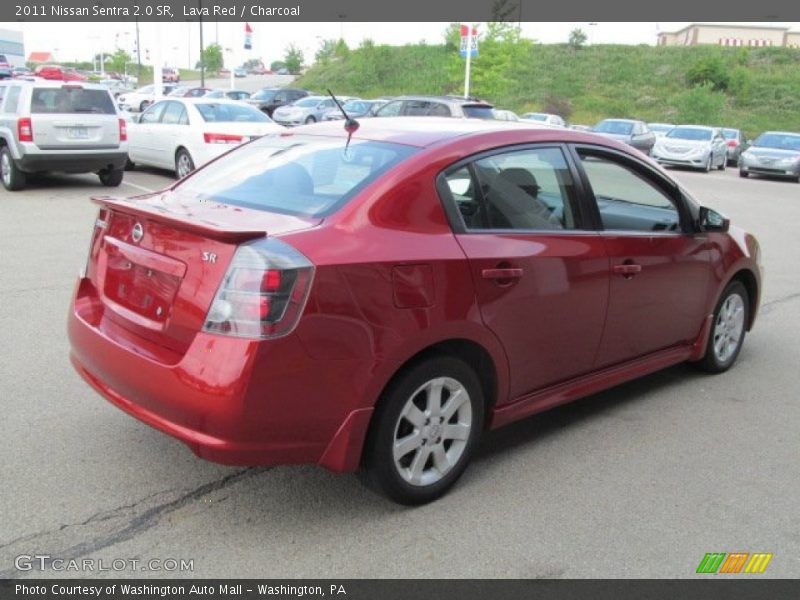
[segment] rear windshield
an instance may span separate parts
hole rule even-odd
[[[727,139],[729,140],[734,139],[738,139],[739,135],[739,134],[738,130],[725,128],[726,129],[722,129],[723,136]]]
[[[466,117],[470,118],[489,119],[496,119],[493,107],[481,106],[463,106],[463,111]]]
[[[627,135],[631,134],[633,127],[633,123],[620,121],[603,121],[596,126],[592,131],[603,133],[622,135]]]
[[[235,149],[176,186],[176,192],[191,195],[198,199],[274,212],[311,217],[326,216],[341,207],[372,181],[415,152],[416,148],[395,144],[353,139],[346,151],[344,139],[307,136],[269,135]]]
[[[31,113],[37,114],[52,113],[83,113],[106,114],[117,114],[110,94],[105,90],[85,89],[81,87],[63,87],[61,88],[34,88],[32,93],[31,106]]]
[[[704,129],[681,127],[675,127],[666,134],[666,138],[681,139],[695,141],[707,141],[712,139],[712,133],[710,130]]]
[[[261,100],[270,100],[277,94],[277,90],[261,90],[252,95],[250,99]]]
[[[272,120],[261,111],[250,106],[218,103],[199,103],[194,105],[202,117],[206,122],[269,122]]]
[[[530,113],[526,115],[523,117],[530,120],[541,121],[546,121],[548,116],[548,115],[544,114],[540,114]]]
[[[756,146],[779,149],[800,151],[800,135],[791,135],[775,133],[766,133],[759,136],[751,145]]]

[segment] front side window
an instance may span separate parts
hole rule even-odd
[[[678,209],[667,192],[635,170],[622,162],[608,157],[582,153],[581,158],[583,167],[592,188],[601,219],[603,229],[615,231],[660,232],[674,232],[680,230],[680,221]]]
[[[575,197],[573,179],[561,150],[556,148],[520,150],[489,156],[447,173],[445,179],[466,228],[472,230],[552,230],[575,229],[576,221],[571,201]]]

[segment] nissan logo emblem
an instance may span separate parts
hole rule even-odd
[[[133,227],[131,232],[132,240],[137,243],[141,241],[144,233],[143,226],[138,221]]]

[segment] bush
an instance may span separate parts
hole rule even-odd
[[[678,122],[713,125],[721,121],[726,99],[723,94],[716,92],[711,84],[706,83],[681,94],[675,98],[674,104],[677,109]]]
[[[723,91],[729,88],[730,80],[730,69],[719,56],[709,56],[701,59],[694,63],[689,69],[687,73],[687,80],[690,84],[700,86],[709,84],[717,91]]]

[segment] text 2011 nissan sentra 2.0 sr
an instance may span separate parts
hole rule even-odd
[[[99,207],[86,268],[78,282],[69,322],[72,361],[80,374],[106,398],[135,417],[185,442],[200,457],[229,464],[317,463],[335,471],[363,470],[369,483],[400,503],[422,503],[441,496],[463,472],[483,431],[682,361],[691,361],[714,373],[732,366],[757,312],[761,285],[758,242],[714,211],[701,206],[657,165],[628,146],[592,134],[470,120],[387,118],[366,120],[350,139],[337,121],[264,137],[238,148],[165,190],[133,199],[96,198]]]

